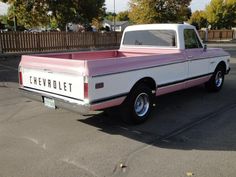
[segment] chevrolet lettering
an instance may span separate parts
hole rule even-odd
[[[57,90],[61,90],[65,91],[72,92],[72,83],[65,82],[54,80],[37,77],[31,76],[29,77],[30,83],[30,84],[35,85],[41,86],[44,87],[52,88],[56,90],[57,88]]]

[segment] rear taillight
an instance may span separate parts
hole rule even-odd
[[[19,85],[22,86],[23,84],[23,80],[22,73],[23,72],[19,71]]]
[[[84,99],[88,99],[88,81],[87,77],[84,77]]]

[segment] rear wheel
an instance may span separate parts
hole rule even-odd
[[[221,65],[217,67],[211,78],[205,85],[205,86],[208,91],[215,92],[220,91],[222,87],[224,82],[224,78],[225,72],[224,68]]]
[[[150,114],[153,108],[154,100],[154,96],[152,92],[151,88],[150,88],[144,84],[138,86],[127,98],[125,102],[126,103],[123,103],[121,112],[123,120],[128,123],[139,124],[145,122],[150,116]]]

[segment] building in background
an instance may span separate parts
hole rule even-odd
[[[125,28],[130,25],[129,22],[130,21],[116,21],[115,26],[115,30],[116,32],[120,32],[124,31]],[[111,30],[109,31],[113,31],[114,27],[114,22],[108,20],[104,20],[103,23],[103,27],[107,29],[108,28]]]

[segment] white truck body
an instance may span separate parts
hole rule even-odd
[[[221,49],[206,49],[202,42],[195,28],[191,25],[175,24],[154,24],[152,25],[139,25],[127,27],[124,32],[119,50],[105,51],[52,54],[37,55],[31,56],[23,56],[19,67],[20,89],[27,95],[35,98],[44,102],[51,107],[62,107],[83,113],[93,110],[101,110],[123,104],[129,97],[138,85],[143,84],[150,88],[155,96],[161,95],[205,83],[209,83],[216,74],[216,69],[220,66],[222,69],[222,75],[227,74],[231,68],[229,66],[230,58],[229,54]]]

